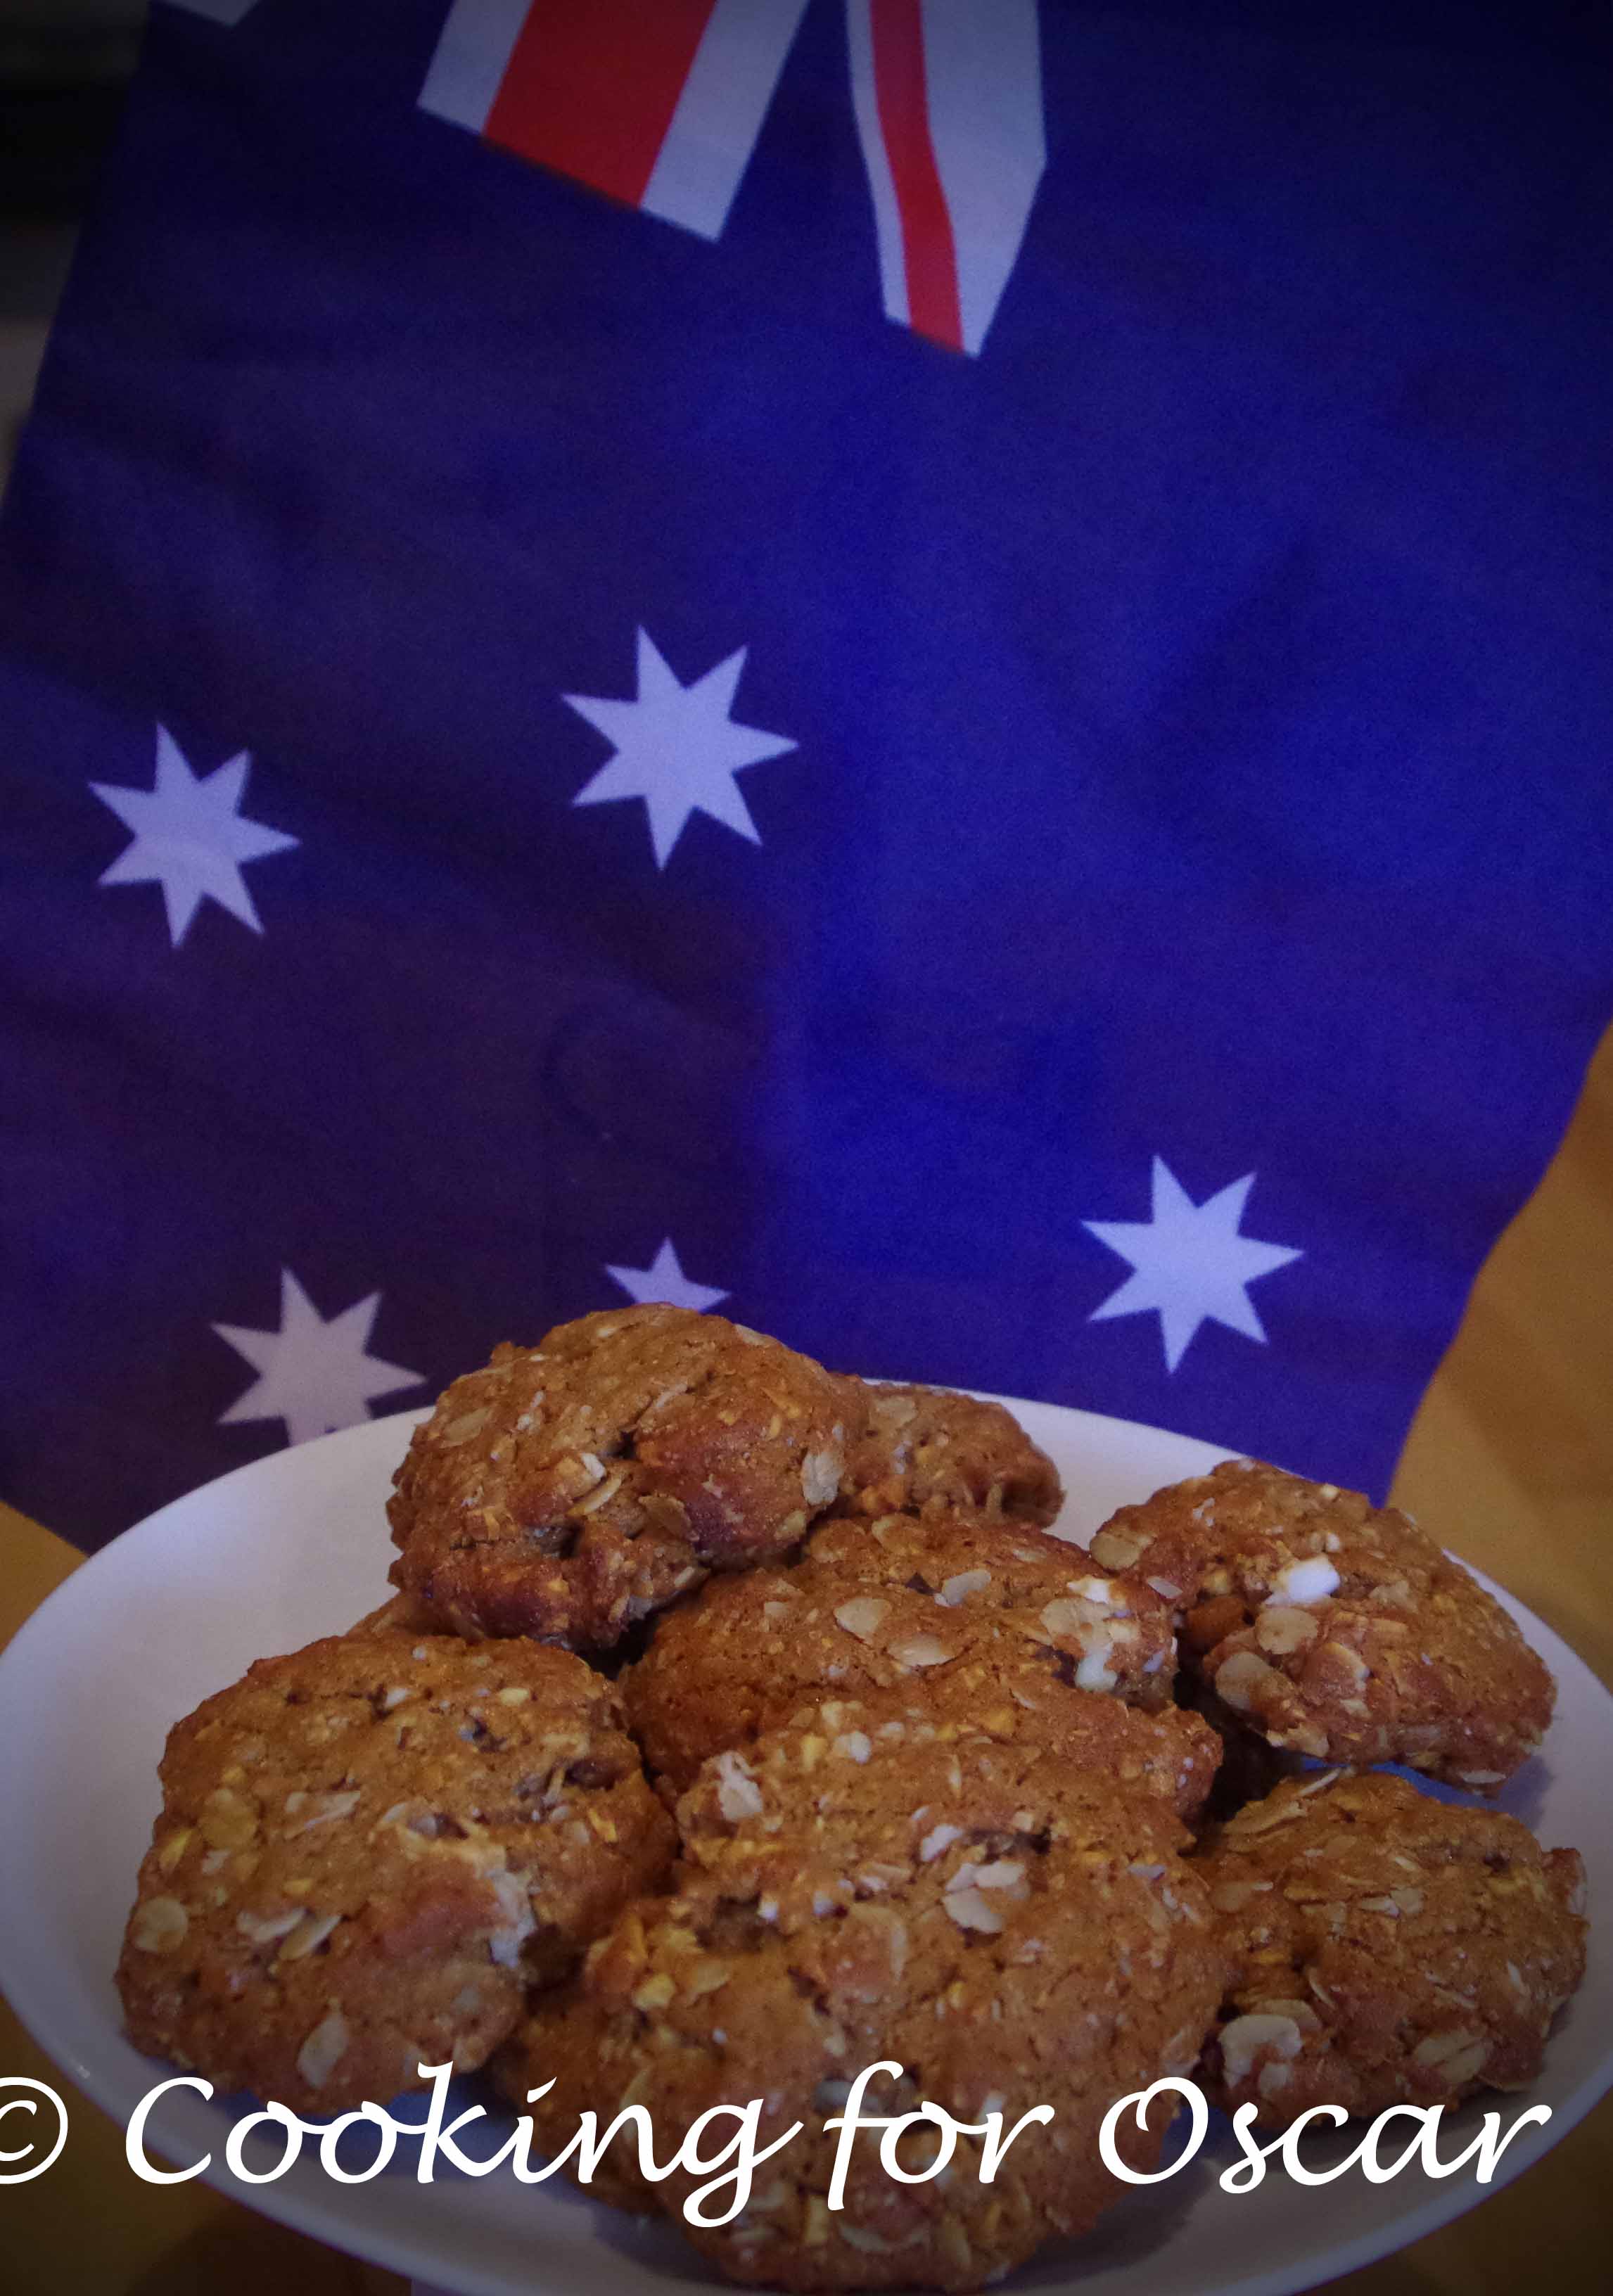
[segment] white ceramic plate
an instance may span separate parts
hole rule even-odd
[[[45,2051],[121,2123],[166,2071],[124,2042],[111,1978],[134,1878],[160,1803],[155,1767],[170,1723],[264,1655],[340,1629],[382,1599],[389,1553],[382,1509],[390,1473],[417,1414],[400,1414],[266,1458],[164,1508],[72,1575],[24,1628],[0,1662],[0,1986]],[[213,2152],[211,2180],[266,2211],[347,2251],[468,2295],[665,2296],[668,2284],[708,2285],[701,2261],[672,2229],[619,2215],[556,2183],[524,2189],[503,2170],[481,2181],[413,2179],[413,2148],[400,2145],[393,2169],[368,2185],[338,2186],[310,2157],[276,2183],[248,2189],[230,2177],[221,2150],[233,2112],[177,2090],[149,2123],[150,2150],[184,2164]],[[1011,2285],[1085,2296],[1285,2296],[1368,2262],[1446,2221],[1486,2196],[1470,2171],[1435,2183],[1415,2165],[1380,2186],[1355,2172],[1308,2190],[1279,2173],[1241,2199],[1221,2193],[1216,2176],[1237,2154],[1229,2128],[1218,2120],[1200,2158],[1170,2182],[1129,2194],[1085,2242],[1047,2249]],[[1613,1761],[1613,1699],[1565,1644],[1518,1604],[1508,1603],[1559,1679],[1559,1715],[1545,1747],[1502,1799],[1551,1844],[1577,1844],[1590,1870],[1593,1931],[1589,1975],[1553,2039],[1543,2078],[1529,2095],[1498,2099],[1507,2127],[1525,2104],[1548,2104],[1552,2123],[1523,2132],[1503,2159],[1499,2184],[1540,2156],[1613,2080],[1613,1817],[1605,1786]],[[1059,1465],[1070,1496],[1060,1529],[1085,1538],[1115,1506],[1214,1464],[1214,1447],[1128,1423],[1044,1405],[1011,1406]],[[1478,2123],[1474,2105],[1445,2135],[1447,2158]]]

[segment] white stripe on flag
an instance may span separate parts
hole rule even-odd
[[[530,7],[531,0],[454,0],[418,100],[420,107],[478,133],[483,129]]]
[[[1036,0],[922,0],[927,96],[931,143],[950,217],[955,250],[963,348],[978,355],[1016,262],[1045,160],[1045,152]]]
[[[884,312],[889,319],[905,325],[910,322],[901,217],[880,126],[875,78],[869,0],[847,0],[847,23],[854,110],[873,203]]]
[[[716,0],[641,201],[643,209],[713,241],[720,236],[806,6],[806,0]]]

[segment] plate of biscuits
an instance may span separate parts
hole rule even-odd
[[[1613,1699],[1552,1631],[1391,1508],[1191,1439],[1096,1414],[831,1373],[779,1341],[715,1316],[651,1304],[585,1316],[455,1380],[431,1411],[373,1422],[261,1460],[161,1510],[72,1575],[1,1659],[0,1984],[42,2046],[172,2174],[192,2173],[338,2246],[467,2296],[735,2284],[790,2290],[1077,2288],[1093,2296],[1281,2296],[1371,2260],[1472,2206],[1554,2143],[1613,2081],[1613,1947],[1598,1913],[1613,1888]]]

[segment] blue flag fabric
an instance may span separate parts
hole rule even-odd
[[[197,0],[160,5],[15,471],[1,541],[0,891],[0,1490],[86,1545],[243,1458],[430,1394],[500,1340],[629,1296],[715,1304],[839,1365],[1056,1399],[1164,1423],[1380,1491],[1487,1248],[1541,1174],[1613,1001],[1612,176],[1607,11],[1564,4],[1069,5],[669,0],[665,12],[494,0]]]

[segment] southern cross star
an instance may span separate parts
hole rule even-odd
[[[762,841],[734,778],[739,770],[795,749],[795,741],[733,721],[731,711],[748,650],[742,647],[688,686],[682,685],[645,631],[637,633],[637,696],[633,701],[568,694],[561,698],[615,745],[615,754],[571,800],[577,806],[642,798],[646,805],[656,863],[663,869],[692,812],[703,811],[754,843]]]
[[[365,1421],[371,1398],[422,1383],[422,1375],[367,1354],[367,1345],[382,1294],[374,1292],[325,1321],[290,1269],[282,1268],[282,1321],[278,1331],[266,1332],[216,1323],[213,1328],[260,1376],[221,1416],[221,1423],[281,1418],[291,1445]]]
[[[1152,1217],[1149,1222],[1082,1222],[1092,1234],[1131,1265],[1134,1273],[1093,1312],[1089,1320],[1101,1320],[1153,1310],[1159,1314],[1167,1370],[1174,1372],[1201,1324],[1213,1320],[1265,1344],[1266,1334],[1248,1294],[1247,1285],[1303,1256],[1298,1250],[1253,1240],[1238,1233],[1240,1220],[1256,1174],[1248,1174],[1196,1207],[1161,1158],[1154,1158],[1152,1170]]]
[[[703,1311],[729,1296],[726,1291],[698,1283],[684,1274],[671,1240],[666,1239],[647,1269],[607,1265],[605,1272],[629,1294],[635,1303],[661,1303]]]
[[[173,736],[158,726],[155,783],[151,790],[91,783],[92,792],[134,832],[133,840],[99,878],[102,886],[156,881],[161,885],[172,946],[180,945],[201,903],[211,898],[257,933],[263,929],[242,874],[242,865],[296,847],[298,839],[253,822],[240,814],[250,759],[242,751],[204,776],[194,776]]]

